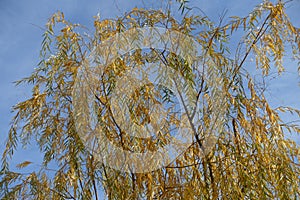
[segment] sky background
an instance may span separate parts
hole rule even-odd
[[[4,149],[4,143],[7,136],[10,121],[13,116],[11,112],[11,107],[17,103],[30,97],[30,87],[23,86],[19,87],[15,87],[13,82],[27,76],[32,72],[39,62],[39,51],[41,46],[43,30],[39,27],[44,27],[49,17],[55,12],[59,10],[63,12],[66,19],[74,23],[79,23],[91,28],[92,31],[94,16],[100,13],[101,18],[112,18],[119,16],[135,7],[138,7],[158,9],[164,6],[160,1],[146,0],[143,1],[137,0],[77,0],[0,0],[0,106],[0,152],[2,153]],[[297,74],[297,65],[288,59],[286,62],[287,72],[282,75],[279,79],[271,81],[268,90],[272,106],[287,105],[300,109],[300,88],[298,84],[300,80]],[[257,0],[195,0],[191,0],[191,5],[199,7],[214,21],[218,21],[219,15],[226,10],[228,11],[226,17],[234,15],[239,16],[244,16],[252,10],[254,6],[261,2]],[[23,150],[17,152],[11,165],[15,165],[23,160],[28,160],[32,161],[40,159],[40,155],[37,151],[35,145],[32,145]],[[296,27],[300,27],[300,0],[294,0],[289,6],[287,11]],[[299,145],[300,141],[299,136],[291,136],[296,140]],[[290,121],[298,118],[286,117],[285,115],[285,120]],[[178,4],[174,4],[174,14],[177,12]]]

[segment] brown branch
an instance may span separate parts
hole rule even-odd
[[[249,55],[253,47],[264,34],[269,27],[270,26],[266,24],[268,23],[267,22],[271,16],[272,14],[271,12],[266,18],[264,21],[262,26],[256,35],[252,43],[246,52],[240,64],[234,69],[233,74],[234,74],[231,81],[228,85],[228,88],[230,88],[234,82],[235,79],[238,73],[238,72],[241,68],[244,63]],[[266,25],[268,26],[265,28],[264,28]]]
[[[194,135],[198,144],[199,144],[199,146],[203,151],[202,146],[202,144],[199,137],[199,133],[198,135],[195,127],[192,121],[193,120],[192,116],[189,115],[188,109],[185,103],[184,102],[183,96],[182,95],[178,88],[179,88],[177,82],[174,80],[175,85],[177,89],[179,96],[183,106],[188,118],[189,123],[194,133]],[[160,58],[163,63],[167,66],[169,66],[169,64],[167,60],[163,54],[162,55],[157,53],[158,52],[154,49],[153,49]],[[199,95],[200,97],[200,94]]]

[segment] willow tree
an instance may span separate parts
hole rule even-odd
[[[300,197],[300,187],[299,148],[294,141],[286,139],[285,135],[290,132],[295,134],[300,132],[299,126],[284,122],[280,117],[280,112],[288,112],[300,116],[300,111],[289,107],[272,108],[262,89],[258,87],[253,79],[253,66],[264,77],[276,69],[279,74],[284,71],[283,59],[286,52],[292,49],[293,58],[299,59],[300,39],[300,29],[293,26],[285,12],[285,3],[281,1],[275,3],[265,1],[244,17],[231,17],[228,23],[222,22],[215,24],[202,14],[192,16],[184,1],[182,4],[183,12],[181,20],[177,20],[167,11],[136,8],[117,19],[102,19],[96,17],[94,23],[95,33],[85,34],[86,29],[80,25],[71,23],[65,20],[63,13],[59,12],[54,14],[47,23],[41,50],[42,61],[30,76],[16,83],[33,85],[32,97],[13,106],[15,113],[2,159],[0,194],[1,199],[99,199],[102,188],[108,199],[275,199],[296,199]],[[101,152],[100,145],[103,140],[116,146],[124,152],[154,152],[164,148],[172,141],[177,129],[188,124],[191,143],[174,160],[152,170],[140,171],[118,168],[127,163],[114,154],[105,154],[118,166],[108,165],[96,155]],[[159,27],[193,40],[179,39],[176,44],[185,46],[198,52],[194,59],[189,59],[190,52],[178,52],[165,48],[136,48],[130,51],[114,55],[114,59],[103,63],[104,58],[113,54],[105,45],[113,44],[116,49],[132,44],[123,40],[122,44],[115,45],[111,39],[126,32],[128,37],[131,30],[148,30]],[[38,170],[28,173],[14,172],[8,164],[19,144],[25,145],[36,140],[43,155],[43,164]],[[128,81],[128,74],[137,69],[150,68],[157,63],[173,72],[158,75],[158,84],[144,83],[129,91],[125,89],[140,83]],[[134,129],[143,126],[148,128],[152,126],[152,135],[143,138],[129,133]],[[99,138],[87,133],[92,126],[99,126],[98,130],[106,137]],[[241,36],[239,45],[233,48],[230,42],[233,36]],[[162,80],[173,79],[175,87],[170,89]],[[127,115],[120,117],[117,108],[127,107]],[[91,114],[94,120],[90,126],[85,118],[77,118]],[[90,100],[90,105],[76,104],[81,98]],[[26,168],[33,161],[24,161],[16,167]],[[92,89],[92,95],[82,95],[75,93]],[[119,99],[127,99],[117,106],[110,103]],[[50,162],[58,165],[52,172],[48,167]],[[96,146],[96,153],[90,149],[91,142]],[[155,109],[161,104],[165,112]],[[87,138],[81,136],[82,130],[86,131]],[[192,106],[185,106],[184,101],[189,101]],[[213,132],[214,140],[207,140]],[[256,62],[246,62],[254,57]],[[141,39],[137,35],[136,42]]]

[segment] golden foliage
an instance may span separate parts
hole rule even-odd
[[[283,60],[287,44],[291,45],[295,58],[299,58],[300,41],[299,36],[300,30],[292,25],[285,12],[285,4],[281,1],[275,4],[266,1],[246,17],[233,16],[228,24],[216,26],[204,16],[185,15],[180,23],[167,12],[135,8],[124,16],[117,19],[95,19],[94,23],[95,31],[93,36],[85,36],[81,32],[81,26],[67,22],[61,12],[55,13],[48,21],[41,51],[42,60],[31,76],[20,80],[17,84],[28,83],[33,85],[32,98],[19,103],[14,108],[15,113],[2,159],[2,169],[0,173],[0,198],[8,199],[96,199],[101,185],[109,199],[296,199],[300,197],[299,180],[300,173],[299,160],[300,151],[295,142],[285,138],[285,132],[300,133],[300,126],[283,123],[278,112],[292,112],[300,116],[300,111],[287,107],[272,108],[265,97],[256,87],[250,75],[245,75],[241,70],[247,70],[245,62],[250,56],[255,56],[257,68],[262,69],[262,76],[267,75],[272,67],[276,67],[279,73],[284,72]],[[199,141],[195,140],[185,153],[168,166],[158,170],[146,173],[127,173],[114,170],[101,164],[86,149],[76,130],[72,113],[72,92],[79,67],[84,63],[94,46],[118,33],[137,27],[160,26],[186,34],[194,38],[200,45],[202,51],[199,63],[203,69],[217,68],[222,78],[220,86],[225,97],[226,119],[223,125],[223,131],[218,134],[218,139],[211,152],[204,156]],[[125,55],[105,68],[105,72],[100,83],[96,104],[99,123],[107,124],[106,136],[117,145],[129,151],[139,151],[154,150],[167,144],[170,139],[168,134],[162,134],[153,139],[133,139],[125,133],[117,129],[109,105],[110,91],[116,79],[133,66],[162,59],[162,52],[153,50],[145,54],[139,50]],[[32,139],[36,140],[44,157],[43,165],[38,172],[26,174],[11,172],[8,163],[19,143],[28,144]],[[190,66],[180,57],[170,54],[165,61],[198,88],[198,95],[194,97],[197,101],[205,101],[202,120],[204,125],[210,121],[209,110],[213,95],[208,86],[196,73],[201,74],[202,70]],[[134,93],[132,97],[133,115],[140,123],[144,124],[150,121],[148,102],[158,102],[162,97],[152,92],[150,85]],[[227,42],[236,30],[245,33],[243,40],[237,48],[235,58],[232,58]],[[54,161],[58,166],[53,175],[49,175],[48,163]],[[32,163],[29,160],[17,165],[20,169]],[[198,136],[207,134],[197,126]],[[170,116],[170,123],[176,123],[175,116]]]

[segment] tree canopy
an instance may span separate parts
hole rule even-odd
[[[292,58],[299,60],[300,38],[300,29],[294,26],[285,12],[287,3],[282,1],[263,1],[252,12],[241,17],[233,16],[216,24],[201,12],[197,15],[191,13],[187,1],[179,1],[181,16],[180,20],[171,15],[170,10],[151,10],[136,8],[120,17],[113,19],[94,18],[94,32],[87,34],[84,26],[67,21],[63,13],[59,11],[49,18],[41,46],[41,61],[30,76],[15,83],[32,85],[32,97],[15,105],[13,109],[15,113],[2,157],[2,167],[0,173],[0,198],[5,199],[99,199],[99,191],[103,188],[108,199],[281,199],[296,199],[300,197],[300,184],[299,145],[284,136],[288,133],[300,133],[300,127],[296,124],[286,123],[280,117],[280,113],[285,112],[300,116],[300,111],[290,107],[282,107],[272,108],[265,96],[265,90],[256,84],[250,69],[253,64],[263,78],[275,69],[279,74],[285,70],[283,60],[287,51],[292,48]],[[87,142],[96,143],[96,153],[101,152],[101,142],[110,143],[127,152],[154,152],[164,148],[171,143],[176,130],[185,127],[188,123],[192,141],[176,159],[166,165],[143,172],[117,169],[104,163],[93,152]],[[126,33],[128,39],[132,30],[142,30],[157,27],[186,36],[177,43],[185,51],[177,53],[165,48],[134,49],[119,55],[109,62],[101,62],[114,54],[102,44],[115,44],[109,40]],[[43,164],[39,170],[28,173],[12,172],[9,162],[18,146],[28,144],[33,140],[36,141],[43,155]],[[127,75],[158,63],[170,69],[171,73],[160,72],[158,67],[158,84],[143,83],[138,87],[129,89],[140,83],[131,83]],[[94,123],[99,126],[106,139],[97,140],[97,136],[83,138],[79,130],[89,131],[89,121],[85,117],[90,114],[94,116]],[[152,125],[154,134],[146,138],[137,137],[129,134],[135,127]],[[122,118],[111,103],[119,98],[128,100],[116,106],[127,108],[128,115]],[[122,166],[124,161],[114,154],[107,154],[113,161],[114,165]],[[238,45],[234,49],[230,42],[236,35],[240,36]],[[91,100],[91,105],[76,104],[82,98]],[[173,80],[178,96],[168,85],[167,79]],[[57,169],[50,173],[48,167],[51,162],[57,163]],[[23,168],[30,165],[32,161],[24,161],[16,167]],[[187,56],[193,54],[187,50],[196,50],[199,54],[191,59]],[[115,47],[120,49],[129,45],[127,40]],[[153,105],[163,105],[167,112],[160,111]],[[208,146],[209,138],[214,131],[215,140]],[[256,62],[246,62],[253,56]],[[139,45],[141,38],[137,36],[135,39]],[[88,96],[83,95],[85,91],[91,91]],[[191,107],[185,106],[186,101],[191,103]],[[197,122],[190,120],[195,116]],[[128,97],[123,94],[129,91]]]

